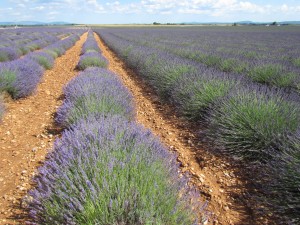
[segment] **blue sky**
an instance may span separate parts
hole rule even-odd
[[[136,23],[153,23],[154,21],[163,23],[190,22],[229,22],[249,20],[256,21],[273,21],[300,20],[300,0],[288,0],[284,1],[274,0],[198,0],[121,0],[117,1],[99,0],[0,0],[0,21],[40,21],[44,22],[59,21],[93,24],[113,24]]]

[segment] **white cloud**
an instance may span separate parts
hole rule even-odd
[[[23,14],[40,15],[43,11],[47,12],[58,12],[65,17],[78,16],[86,16],[91,18],[93,14],[104,14],[108,15],[113,14],[130,14],[138,16],[157,15],[172,15],[170,14],[181,16],[181,18],[187,17],[191,18],[197,16],[198,19],[201,16],[206,19],[219,20],[217,21],[227,20],[231,20],[242,17],[247,18],[287,18],[298,17],[296,16],[300,11],[300,4],[288,2],[281,4],[272,4],[270,5],[262,3],[256,3],[252,0],[142,0],[126,3],[121,0],[38,0],[9,0],[14,9],[13,11]],[[285,15],[285,17],[280,16]]]
[[[37,11],[41,11],[45,9],[45,7],[43,6],[36,6],[38,7],[34,7],[30,9]]]
[[[56,11],[52,11],[52,12],[47,13],[47,15],[51,16],[52,15],[56,15],[60,13]]]

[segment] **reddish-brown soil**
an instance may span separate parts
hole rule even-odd
[[[177,116],[173,107],[166,104],[162,104],[152,89],[135,74],[135,72],[127,67],[105,44],[96,34],[95,37],[104,55],[109,60],[109,69],[119,75],[125,85],[132,93],[134,97],[137,113],[137,122],[152,130],[170,150],[178,153],[178,160],[182,165],[182,171],[189,171],[192,175],[192,183],[196,185],[202,194],[204,200],[209,201],[208,209],[212,214],[207,224],[221,224],[225,225],[236,224],[255,224],[245,204],[239,196],[243,196],[244,182],[240,179],[228,160],[224,158],[215,156],[204,149],[199,142],[197,131],[199,132],[200,127],[186,121]]]
[[[55,65],[51,70],[45,71],[42,81],[38,86],[35,94],[24,99],[13,101],[6,97],[6,112],[0,126],[0,200],[0,224],[23,224],[22,198],[31,187],[30,181],[33,175],[36,173],[36,169],[44,160],[48,150],[52,147],[55,137],[59,135],[60,129],[55,126],[54,119],[54,115],[57,109],[62,104],[62,87],[70,81],[76,74],[75,68],[78,62],[82,45],[86,39],[88,33],[85,33],[76,44],[63,55],[55,60]]]

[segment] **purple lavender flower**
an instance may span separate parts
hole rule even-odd
[[[190,195],[190,190],[186,189],[186,179],[181,180],[178,176],[178,166],[175,156],[163,147],[156,138],[143,128],[118,116],[100,116],[87,118],[78,122],[63,133],[62,138],[56,141],[54,151],[49,154],[45,163],[39,170],[40,174],[35,178],[35,182],[39,184],[30,194],[34,200],[29,203],[30,214],[35,222],[46,224],[54,223],[61,224],[69,223],[80,224],[88,222],[92,224],[100,223],[113,224],[117,223],[128,224],[135,224],[137,220],[142,224],[152,221],[168,224],[172,221],[177,224],[193,224],[195,218],[194,209],[200,206],[197,200],[190,205],[190,199],[195,196]],[[113,171],[108,167],[114,167]],[[121,167],[122,162],[125,166]],[[180,192],[182,197],[178,196]]]
[[[116,76],[116,75],[104,69],[96,68],[89,68],[69,83],[64,89],[66,99],[63,104],[58,110],[56,119],[58,123],[64,126],[69,126],[80,119],[89,117],[91,115],[114,114],[122,115],[129,119],[134,116],[134,108],[131,95]]]
[[[0,48],[0,62],[10,61],[16,59],[18,59],[21,55],[22,53],[18,49],[11,47],[4,47]]]
[[[6,90],[11,94],[13,98],[18,98],[25,97],[33,93],[42,76],[44,71],[42,67],[37,63],[33,60],[23,58],[25,59],[20,59],[0,64],[0,81],[4,77],[7,83]],[[1,89],[1,83],[0,86]]]
[[[89,67],[99,67],[103,68],[107,67],[108,62],[106,58],[103,57],[100,53],[96,52],[89,52],[89,51],[84,54],[80,56],[80,59],[78,63],[77,68],[80,70],[84,70]]]
[[[54,59],[52,55],[46,52],[40,51],[41,52],[36,52],[28,54],[25,58],[29,58],[35,61],[45,69],[50,69],[52,68],[54,64]]]
[[[87,39],[83,45],[82,48],[81,54],[84,54],[90,52],[96,52],[101,53],[101,51],[95,39],[94,40],[93,32],[91,31],[89,31]]]

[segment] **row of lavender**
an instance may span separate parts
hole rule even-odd
[[[33,52],[20,59],[15,60],[8,62],[4,62],[0,63],[0,93],[6,92],[10,94],[14,99],[25,97],[33,93],[39,83],[45,69],[49,69],[53,66],[55,58],[64,54],[66,50],[73,46],[75,42],[79,39],[79,35],[81,35],[84,31],[77,31],[76,33],[67,38],[63,40],[58,41],[50,45],[38,52]],[[4,111],[4,107],[2,103],[0,103],[0,117]]]
[[[93,32],[91,29],[88,33],[87,41],[84,44],[82,48],[81,56],[78,64],[77,67],[79,70],[83,70],[89,67],[106,67],[108,63],[107,59],[102,56],[101,51],[94,37]]]
[[[133,34],[132,29],[124,29],[102,29],[97,31],[109,47],[115,51],[132,68],[155,89],[163,100],[173,104],[183,116],[191,120],[196,121],[202,125],[199,129],[204,142],[212,144],[214,148],[236,160],[243,162],[250,174],[254,169],[258,172],[250,176],[257,191],[252,197],[254,201],[253,209],[255,212],[258,205],[264,205],[262,209],[279,212],[278,215],[289,216],[289,220],[300,222],[300,213],[299,209],[300,199],[299,189],[300,185],[300,160],[299,156],[300,138],[300,108],[298,95],[285,92],[284,90],[267,87],[253,82],[246,77],[235,76],[174,55],[159,49],[137,44],[118,35],[128,33]],[[156,35],[156,39],[152,36],[155,41],[161,37]],[[143,41],[144,36],[142,34],[139,38]],[[146,33],[151,33],[150,28]],[[139,29],[135,34],[140,34]]]
[[[39,170],[39,175],[35,178],[36,188],[29,193],[32,199],[29,203],[29,209],[32,220],[31,224],[183,224],[198,224],[195,212],[199,212],[199,194],[188,186],[186,176],[179,178],[179,169],[175,155],[169,152],[150,132],[134,122],[135,112],[132,96],[115,74],[103,68],[86,66],[88,67],[64,87],[65,99],[57,114],[57,123],[66,128],[60,139],[56,140],[53,151],[47,156],[47,160]],[[92,31],[83,48],[83,52],[87,49],[98,52],[98,45],[93,44]]]
[[[60,40],[60,39],[64,37],[69,36],[77,32],[77,31],[69,29],[60,29],[46,28],[40,29],[42,28],[36,29],[31,28],[27,29],[4,30],[0,31],[0,62],[10,61],[17,59],[26,54],[33,51],[41,49]]]
[[[151,29],[151,31],[146,29],[125,29],[114,34],[135,44],[162,50],[187,59],[207,65],[221,71],[238,74],[246,76],[259,83],[300,91],[300,32],[298,27],[278,28],[267,31],[257,28],[255,30],[242,28],[221,28],[217,29],[211,28],[194,28],[170,29],[166,32],[162,29]]]

